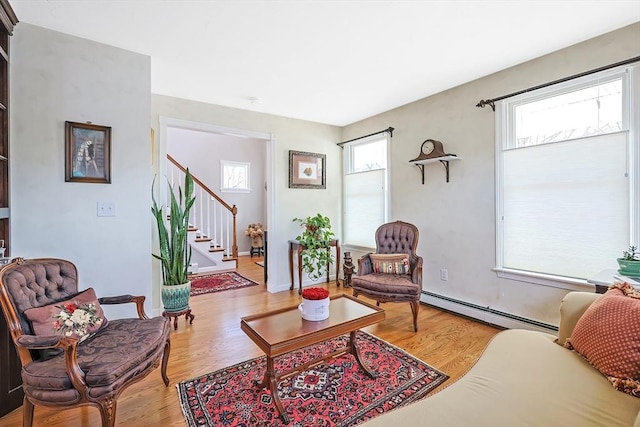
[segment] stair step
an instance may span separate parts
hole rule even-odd
[[[212,240],[212,238],[202,237],[197,237],[195,240],[195,242],[207,242]]]
[[[225,249],[221,247],[210,247],[209,250],[209,252],[223,252]]]
[[[222,261],[226,262],[227,261],[237,261],[238,259],[237,257],[227,256],[228,257],[223,257]]]
[[[198,228],[191,226],[189,226],[188,229],[189,232],[196,231],[198,230]]]

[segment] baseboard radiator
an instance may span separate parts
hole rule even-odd
[[[518,316],[491,308],[482,306],[464,301],[425,291],[422,291],[421,302],[449,311],[487,323],[510,329],[527,329],[556,334],[558,330],[557,326]]]

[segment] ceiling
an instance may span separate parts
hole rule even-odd
[[[151,56],[151,85],[153,93],[330,124],[343,126],[627,25],[640,21],[640,0],[452,0],[448,1],[282,0],[9,0],[20,21],[145,54]],[[502,94],[484,94],[488,97]]]

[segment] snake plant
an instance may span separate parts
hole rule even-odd
[[[154,195],[155,177],[152,186],[152,205],[151,210],[157,224],[160,253],[152,255],[161,261],[162,266],[163,284],[167,286],[184,284],[188,281],[187,273],[191,258],[191,247],[188,242],[187,236],[189,227],[189,213],[195,202],[193,178],[187,168],[184,183],[184,195],[182,188],[178,187],[178,197],[176,198],[173,186],[169,184],[171,199],[169,217],[169,228],[167,228],[167,222],[163,208],[158,206]]]

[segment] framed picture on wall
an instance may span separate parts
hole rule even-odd
[[[295,151],[289,150],[289,188],[326,189],[326,178],[325,171],[326,155],[314,153]]]
[[[65,182],[101,183],[111,183],[111,166],[110,162],[111,140],[111,127],[92,124],[65,121]]]

